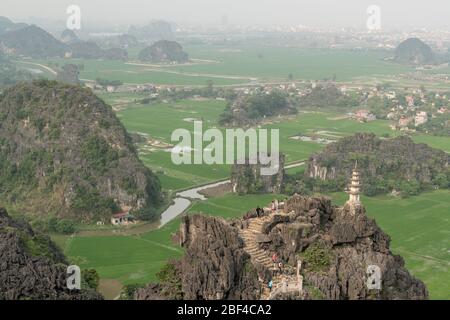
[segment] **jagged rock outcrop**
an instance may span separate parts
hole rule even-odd
[[[425,144],[416,144],[410,137],[402,136],[391,139],[382,139],[370,133],[359,133],[353,136],[347,137],[329,145],[320,153],[312,155],[308,161],[305,177],[317,179],[316,186],[323,184],[321,180],[327,180],[326,186],[338,190],[344,189],[356,161],[364,182],[363,187],[364,193],[368,195],[387,193],[395,189],[406,194],[412,194],[424,189],[438,186],[444,188],[450,186],[450,155],[440,150],[432,148]]]
[[[102,299],[101,295],[90,289],[74,290],[67,289],[66,281],[67,277],[67,263],[64,256],[56,246],[48,237],[38,233],[35,233],[27,223],[14,220],[8,214],[5,209],[0,208],[0,299],[15,300],[19,299],[30,300],[56,299],[59,300],[83,300]]]
[[[188,62],[189,58],[188,54],[183,51],[183,47],[178,43],[174,41],[160,40],[148,47],[143,49],[139,54],[139,60],[141,61],[155,63],[184,63]]]
[[[238,230],[221,219],[199,215],[183,217],[180,233],[180,241],[186,251],[182,261],[182,289],[184,293],[184,299],[209,299],[239,300],[256,299],[259,295],[259,286],[257,274],[250,260],[250,256],[243,250],[243,241],[238,235]]]
[[[435,64],[437,60],[434,53],[430,47],[425,43],[421,40],[417,38],[410,38],[400,43],[396,50],[394,60],[399,63],[406,64],[418,65]]]
[[[166,300],[166,299],[161,293],[163,289],[162,288],[160,284],[150,283],[152,284],[147,285],[146,287],[137,289],[134,295],[134,300]]]
[[[266,193],[272,193],[277,194],[281,193],[282,188],[285,176],[284,167],[284,154],[279,153],[279,164],[276,169],[276,173],[272,175],[262,175],[260,170],[264,167],[259,160],[251,161],[245,158],[245,164],[233,164],[231,172],[231,185],[234,193],[243,194]]]
[[[362,205],[348,202],[344,207],[335,207],[328,198],[294,195],[282,204],[283,210],[277,213],[266,210],[262,218],[248,212],[242,220],[227,222],[221,219],[197,215],[184,217],[179,236],[180,242],[186,249],[182,265],[183,290],[185,299],[250,299],[261,298],[280,299],[309,299],[354,300],[379,299],[384,300],[407,299],[428,299],[428,292],[423,282],[411,276],[405,268],[403,259],[389,250],[390,238],[377,225],[373,219],[368,218]],[[370,268],[379,268],[381,279],[381,289],[367,287]],[[274,253],[286,264],[281,275],[277,269],[273,269],[271,258]],[[302,291],[298,291],[296,269],[301,261]],[[266,290],[267,282],[272,278],[276,286],[271,293]],[[291,289],[283,290],[284,284]],[[289,281],[283,284],[284,279]]]
[[[140,160],[128,134],[109,106],[95,96],[89,89],[48,81],[36,81],[32,83],[22,83],[5,90],[0,96],[0,199],[6,203],[12,203],[24,213],[45,216],[52,214],[61,217],[68,217],[83,221],[109,221],[111,214],[120,209],[130,209],[143,218],[151,218],[161,198],[159,180]]]
[[[304,288],[309,294],[309,298],[339,299],[426,299],[428,295],[425,285],[420,281],[411,276],[405,268],[403,259],[399,256],[392,254],[389,249],[390,239],[376,224],[374,220],[367,217],[363,206],[347,204],[343,207],[337,207],[332,205],[330,200],[325,198],[312,198],[296,195],[287,200],[285,212],[289,212],[289,222],[283,221],[277,224],[268,223],[264,231],[273,241],[269,244],[263,244],[268,252],[276,252],[285,261],[294,266],[299,259],[303,265]],[[366,284],[367,280],[367,268],[372,265],[379,267],[381,272],[381,290],[369,290]]]

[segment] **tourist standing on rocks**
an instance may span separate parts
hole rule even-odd
[[[282,274],[283,268],[283,262],[280,260],[278,264],[278,268],[281,275]]]
[[[268,284],[269,291],[271,292],[272,290],[273,285],[273,281],[271,279]]]
[[[276,269],[278,257],[276,251],[272,256],[272,260],[274,267],[274,269]]]
[[[271,209],[272,213],[275,213],[276,207],[275,208],[275,203],[273,200],[271,204]]]
[[[263,216],[263,210],[258,206],[256,210],[256,216],[259,218]]]

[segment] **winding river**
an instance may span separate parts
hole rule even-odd
[[[224,181],[216,182],[202,186],[193,188],[179,192],[178,192],[173,200],[173,204],[168,207],[161,215],[159,229],[165,225],[172,220],[187,210],[191,204],[195,200],[204,201],[208,199],[203,195],[199,193],[204,190],[215,187],[230,183],[230,180],[226,180]],[[305,162],[300,162],[284,166],[286,170],[287,169],[303,166]]]

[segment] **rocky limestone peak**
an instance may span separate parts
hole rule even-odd
[[[259,286],[256,272],[250,260],[250,256],[243,250],[244,243],[238,234],[238,229],[230,225],[222,219],[197,215],[184,217],[181,226],[185,233],[183,244],[187,252],[182,259],[182,286],[185,299],[225,299],[238,300],[256,299],[259,295]]]
[[[68,290],[66,285],[67,267],[64,255],[48,237],[34,232],[28,223],[19,221],[10,217],[5,209],[0,208],[0,300],[16,300],[20,299],[33,300],[81,300],[102,299],[101,295],[92,290]]]
[[[281,204],[278,212],[272,213],[267,207],[263,216],[258,217],[254,211],[249,212],[241,219],[231,221],[200,215],[188,216],[184,217],[180,228],[180,240],[186,251],[182,261],[182,288],[185,299],[327,299],[333,300],[400,299],[428,299],[428,293],[424,284],[409,274],[402,258],[390,252],[390,237],[379,228],[375,221],[367,216],[363,205],[354,206],[347,204],[341,207],[333,205],[330,199],[323,197],[307,197],[300,195],[294,195]],[[369,271],[374,268],[380,271],[381,286],[378,290],[368,286]],[[271,257],[275,254],[285,265],[281,272],[272,264]],[[268,292],[267,283],[271,278],[274,284],[273,292]],[[154,286],[149,289],[148,296],[152,296],[156,290]],[[300,288],[297,282],[301,277],[302,281]],[[296,268],[301,264],[301,268],[297,274]]]

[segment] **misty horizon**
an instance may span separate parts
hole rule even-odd
[[[78,5],[81,9],[83,22],[88,26],[110,25],[143,25],[153,20],[164,20],[178,24],[214,26],[228,26],[251,25],[268,27],[280,25],[299,25],[324,28],[337,28],[346,27],[365,28],[368,15],[366,11],[370,5],[378,5],[381,10],[381,17],[382,29],[429,28],[444,28],[449,27],[448,16],[450,9],[450,3],[443,0],[431,0],[423,3],[402,0],[394,2],[385,0],[374,1],[362,0],[351,0],[338,4],[331,0],[320,0],[313,2],[301,0],[247,0],[243,1],[231,0],[191,0],[187,1],[177,0],[153,1],[149,2],[140,0],[116,1],[94,1],[80,0],[76,1],[68,0],[42,0],[38,2],[27,0],[7,0],[0,3],[1,16],[5,16],[17,22],[35,23],[45,21],[55,24],[61,23],[62,29],[68,16],[66,10],[69,5]]]

